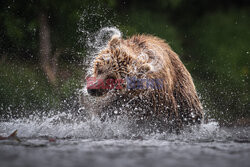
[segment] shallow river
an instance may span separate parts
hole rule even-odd
[[[73,118],[67,114],[64,113],[51,116],[39,117],[34,116],[29,118],[2,120],[0,123],[0,136],[7,136],[15,130],[19,130],[17,134],[21,141],[9,140],[0,140],[0,167],[15,166],[25,167],[66,166],[108,167],[115,166],[133,166],[137,167],[158,166],[188,166],[192,167],[197,166],[207,166],[232,167],[239,166],[246,167],[250,166],[250,127],[232,128],[219,127],[216,122],[212,122],[184,131],[180,135],[165,133],[159,133],[145,134],[142,132],[131,132],[131,128],[126,119],[115,122],[102,122],[97,119],[93,119],[89,121],[80,121]]]

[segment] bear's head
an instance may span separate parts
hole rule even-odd
[[[93,73],[91,77],[87,77],[87,90],[90,95],[95,96],[100,96],[104,95],[110,91],[116,91],[120,92],[125,90],[126,86],[126,77],[139,77],[145,74],[151,70],[151,66],[143,60],[139,60],[134,54],[133,50],[122,42],[125,42],[121,38],[114,36],[110,41],[105,49],[103,49],[95,59],[93,65]]]

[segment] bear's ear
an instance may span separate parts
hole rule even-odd
[[[108,46],[109,46],[111,50],[114,50],[120,46],[120,40],[121,40],[119,36],[114,35],[110,41],[109,42]]]

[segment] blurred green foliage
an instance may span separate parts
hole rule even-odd
[[[209,106],[214,108],[214,111],[219,110],[213,114],[219,117],[227,117],[231,119],[235,117],[244,117],[248,114],[249,110],[249,91],[250,89],[249,80],[250,55],[249,50],[250,32],[249,30],[250,24],[249,20],[250,16],[249,9],[243,9],[241,10],[233,8],[226,11],[220,11],[207,14],[193,26],[190,33],[195,38],[191,42],[192,47],[186,49],[193,57],[191,63],[193,73],[206,85],[206,89],[203,88],[203,94],[207,94],[206,100],[212,102]]]
[[[167,18],[167,17],[161,14],[156,12],[154,13],[150,11],[144,10],[136,10],[134,9],[129,11],[129,20],[127,23],[123,23],[123,27],[120,28],[123,33],[125,33],[125,35],[130,36],[134,34],[149,34],[158,36],[166,40],[173,48],[178,54],[182,55],[181,39],[180,38],[176,29],[175,28]]]
[[[0,69],[0,98],[1,96],[0,111],[9,112],[15,110],[21,111],[42,110],[48,111],[52,109],[59,109],[63,102],[75,96],[76,90],[78,88],[80,88],[81,75],[81,71],[73,66],[62,68],[70,70],[74,72],[74,74],[67,74],[71,76],[66,80],[61,80],[58,87],[54,87],[50,85],[44,73],[37,67],[33,65],[29,64],[20,64],[20,62],[14,62],[6,64],[1,64]]]
[[[0,98],[0,112],[4,113],[9,109],[21,109],[26,110],[52,108],[59,108],[65,99],[70,99],[80,87],[84,73],[84,58],[88,51],[86,45],[87,38],[104,26],[115,26],[119,28],[125,37],[138,33],[153,34],[166,40],[174,50],[178,53],[192,75],[203,102],[208,115],[219,120],[234,120],[250,117],[250,88],[249,84],[250,50],[250,3],[246,0],[223,0],[219,1],[211,0],[159,0],[151,1],[129,0],[87,0],[83,1],[75,0],[71,1],[61,0],[50,1],[46,0],[35,1],[30,0],[26,1],[0,1]],[[51,86],[39,66],[39,25],[38,18],[40,13],[46,11],[51,31],[52,50],[62,49],[63,53],[59,56],[58,82],[56,86]]]
[[[0,69],[1,72],[0,79],[1,80],[0,85],[1,105],[1,109],[9,109],[7,110],[16,109],[22,109],[23,107],[28,110],[45,108],[54,106],[58,103],[58,99],[55,98],[52,86],[49,85],[47,80],[43,73],[38,69],[34,67],[23,64],[16,63],[14,64],[1,64]]]

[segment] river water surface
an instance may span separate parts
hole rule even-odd
[[[115,122],[102,122],[96,119],[82,121],[69,114],[62,113],[49,116],[33,116],[29,118],[1,120],[0,125],[0,136],[7,136],[15,130],[19,130],[17,134],[21,141],[9,140],[0,140],[0,167],[15,166],[25,167],[66,166],[108,167],[113,166],[133,166],[137,167],[158,166],[208,166],[233,167],[237,166],[248,167],[250,164],[250,127],[241,127],[231,128],[219,127],[216,122],[212,122],[183,131],[180,135],[165,133],[153,133],[149,134],[132,130],[132,127],[125,118]]]

